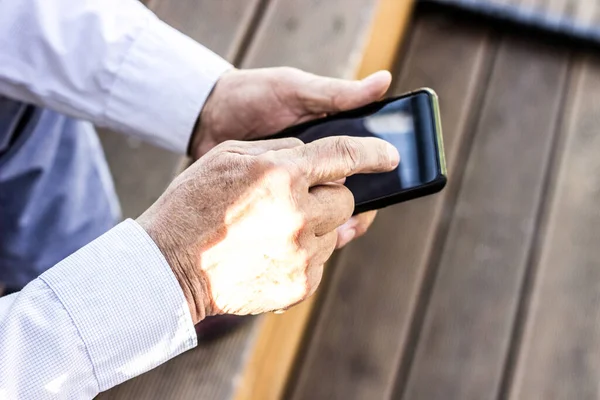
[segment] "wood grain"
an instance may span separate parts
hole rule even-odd
[[[255,39],[249,47],[242,66],[248,68],[288,65],[318,74],[339,77],[353,78],[362,59],[376,8],[377,0],[307,0],[303,1],[273,0],[267,10],[264,21],[257,31]]]
[[[399,46],[400,46],[407,30],[414,6],[414,0],[405,0],[401,1],[393,0],[378,0],[377,8],[375,12],[368,37],[355,77],[361,79],[381,69],[392,69],[397,58]]]
[[[398,367],[406,344],[412,318],[438,228],[445,212],[445,199],[450,190],[440,195],[422,199],[383,210],[367,235],[353,243],[340,254],[315,321],[316,326],[307,338],[305,351],[299,362],[297,381],[290,387],[290,397],[294,399],[323,399],[332,398],[355,399],[377,399],[390,397]],[[488,57],[489,49],[486,30],[434,18],[418,21],[407,54],[403,57],[404,71],[393,91],[397,93],[423,86],[433,87],[440,96],[450,174],[461,164],[458,156],[465,133],[470,109],[477,97],[479,81]],[[453,174],[450,180],[450,187],[456,185],[460,178]],[[454,97],[460,92],[460,100]]]
[[[571,87],[569,101],[570,106],[565,118],[564,130],[565,138],[562,154],[558,161],[558,172],[547,213],[548,222],[537,265],[538,269],[526,328],[511,397],[515,399],[545,398],[552,399],[597,399],[600,395],[600,274],[599,262],[600,212],[598,205],[600,178],[597,172],[600,168],[600,136],[598,132],[600,125],[600,57],[596,53],[577,62]]]
[[[441,256],[437,275],[404,397],[408,399],[442,399],[479,400],[496,398],[510,341],[520,293],[533,239],[551,152],[567,74],[569,55],[566,49],[554,47],[531,39],[508,36],[503,40],[495,63],[449,231]]]
[[[162,20],[230,61],[235,59],[259,4],[261,0],[148,0],[148,5]]]

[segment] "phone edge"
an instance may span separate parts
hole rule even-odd
[[[432,89],[427,87],[423,87],[414,91],[413,93],[426,92],[430,97],[433,111],[433,115],[436,134],[436,141],[438,148],[438,161],[440,164],[440,170],[442,174],[447,178],[447,169],[442,129],[440,108],[439,103],[439,98],[436,92]]]

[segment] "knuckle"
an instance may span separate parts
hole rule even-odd
[[[279,177],[287,180],[291,180],[295,177],[297,173],[295,165],[288,160],[282,159],[282,157],[278,156],[276,152],[270,151],[257,156],[256,158],[261,164],[262,168]]]
[[[362,144],[354,138],[345,137],[337,138],[336,145],[339,152],[345,160],[348,168],[350,172],[358,169],[361,164],[362,160],[363,148]]]
[[[242,143],[242,142],[234,140],[228,140],[219,144],[213,148],[214,150],[223,151],[229,151],[240,148]]]
[[[253,158],[255,163],[263,168],[267,170],[276,170],[281,167],[279,161],[272,152],[267,152],[254,157]]]
[[[330,78],[327,82],[327,88],[326,92],[330,94],[328,97],[329,101],[329,107],[330,112],[338,112],[343,111],[344,107],[342,105],[342,99],[341,94],[338,89],[336,81]]]
[[[280,89],[286,89],[291,84],[295,84],[296,81],[301,73],[301,71],[297,68],[286,66],[276,67],[271,69],[271,73],[270,75],[272,84],[276,87]]]
[[[304,169],[297,161],[293,160],[287,160],[281,164],[281,168],[285,169],[286,175],[290,181],[291,186],[296,188],[303,187],[307,185],[307,177]]]
[[[290,146],[300,146],[304,144],[304,142],[298,138],[296,137],[292,137],[285,139],[289,142]]]
[[[275,167],[274,163],[270,160],[261,156],[256,157],[248,157],[247,163],[248,169],[251,174],[261,173],[260,174],[267,172]]]
[[[280,67],[276,67],[278,72],[281,74],[289,75],[292,74],[296,75],[302,72],[300,69],[294,67],[288,66],[282,66]]]
[[[263,184],[273,181],[278,184],[280,183],[275,178],[283,179],[279,170],[280,168],[277,163],[267,157],[259,156],[255,156],[251,157],[246,157],[244,165],[247,180],[260,182]],[[265,186],[266,189],[269,186]]]

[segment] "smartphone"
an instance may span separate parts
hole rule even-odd
[[[447,180],[438,98],[433,90],[425,88],[398,97],[390,98],[356,109],[339,113],[288,128],[272,137],[296,137],[306,143],[326,137],[338,135],[361,137],[373,136],[386,140],[398,149],[400,156],[399,166],[392,172],[373,174],[359,174],[348,177],[345,184],[353,193],[355,200],[355,214],[377,209],[436,193],[443,189]]]

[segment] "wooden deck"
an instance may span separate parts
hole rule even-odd
[[[99,396],[103,398],[184,399],[447,399],[597,399],[600,392],[600,174],[600,52],[526,31],[517,31],[427,9],[416,12],[408,36],[397,57],[393,94],[424,86],[434,87],[440,97],[450,185],[440,194],[383,210],[369,233],[337,254],[329,265],[324,283],[310,307],[303,305],[282,316],[269,315],[223,341],[188,352],[156,370]],[[304,2],[239,2],[232,9],[229,39],[220,39],[218,51],[246,67],[287,64],[330,75],[351,76],[364,65],[351,55],[359,47],[347,36],[370,25],[369,19],[353,11],[361,7],[372,17],[374,3],[364,0],[335,0]],[[300,35],[306,7],[313,7],[320,22],[313,20],[311,36]],[[170,17],[192,30],[195,24],[186,25],[186,7],[198,0],[178,1],[180,9]],[[239,30],[254,29],[252,43],[245,42]],[[206,42],[214,30],[198,31],[197,39]],[[336,19],[341,22],[342,33],[329,30]],[[223,8],[229,2],[206,2],[209,7]],[[332,41],[315,46],[326,37]],[[146,206],[130,198],[138,208]],[[264,13],[259,23],[256,12]]]

